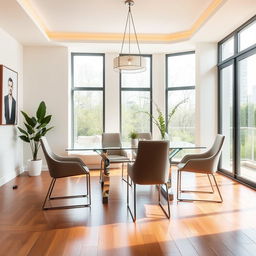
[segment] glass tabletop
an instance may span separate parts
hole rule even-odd
[[[131,145],[127,145],[125,144],[120,147],[102,147],[102,146],[78,148],[67,148],[66,151],[99,151],[116,150],[135,150],[139,148],[137,147],[132,147]],[[194,145],[194,144],[186,142],[171,142],[169,148],[170,150],[181,149],[205,149],[206,147]]]

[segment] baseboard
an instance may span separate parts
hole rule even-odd
[[[1,186],[7,183],[19,175],[24,172],[24,168],[22,167],[20,168],[17,169],[17,170],[7,174],[8,175],[5,175],[0,178],[0,186]]]

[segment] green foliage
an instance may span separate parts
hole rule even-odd
[[[157,113],[157,117],[155,117],[148,112],[143,112],[148,115],[152,118],[153,122],[158,128],[160,132],[162,140],[163,139],[164,139],[167,132],[168,126],[172,118],[180,106],[181,105],[186,102],[187,102],[188,98],[185,98],[178,103],[170,110],[170,114],[168,115],[168,119],[166,123],[164,116],[162,112],[159,108],[154,102],[154,104],[156,108]]]
[[[26,128],[26,129],[19,127],[18,128],[21,134],[20,139],[27,143],[29,143],[31,148],[33,159],[33,160],[37,160],[37,156],[40,145],[40,139],[41,137],[46,135],[47,132],[53,128],[54,127],[47,127],[51,120],[51,115],[46,116],[46,106],[44,101],[42,101],[39,106],[36,113],[36,117],[31,117],[26,113],[22,110],[21,112],[25,120],[24,124]]]
[[[126,92],[124,96],[123,95],[122,112],[122,140],[126,142],[130,142],[128,138],[129,138],[129,134],[131,131],[142,132],[146,132],[150,131],[150,125],[149,116],[145,115],[144,112],[148,111],[150,108],[150,99],[143,93],[139,95],[135,93]]]
[[[101,94],[98,95],[96,92],[85,93],[87,94],[79,93],[75,94],[75,98],[74,103],[75,101],[74,110],[74,118],[76,136],[91,136],[95,135],[100,134],[104,131],[102,130],[103,124],[103,112],[102,114],[103,107],[101,102],[102,101],[97,98],[101,98]]]
[[[138,138],[138,133],[134,131],[131,131],[129,134],[129,138],[131,139],[135,139]]]

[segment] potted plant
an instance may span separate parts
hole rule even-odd
[[[39,106],[36,113],[36,117],[32,116],[31,118],[26,112],[22,111],[21,112],[25,120],[24,122],[25,128],[25,129],[18,127],[19,130],[21,134],[19,137],[25,142],[30,144],[30,146],[32,154],[32,160],[28,160],[28,170],[29,176],[37,176],[41,174],[42,163],[42,159],[38,159],[38,151],[40,147],[40,139],[41,137],[46,135],[47,132],[53,128],[54,127],[47,127],[50,121],[52,116],[50,115],[46,115],[46,106],[44,101],[42,101],[39,105]]]
[[[134,131],[132,131],[129,133],[129,137],[131,140],[131,146],[133,147],[137,147],[138,143],[138,133]]]
[[[171,119],[177,110],[183,103],[187,102],[188,98],[185,98],[174,106],[171,110],[168,116],[167,122],[166,122],[163,114],[159,107],[154,103],[157,113],[157,117],[155,117],[148,112],[142,112],[148,115],[152,118],[153,123],[157,126],[159,130],[161,135],[161,139],[164,140],[169,138],[168,135],[167,130]]]

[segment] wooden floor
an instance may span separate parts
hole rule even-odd
[[[55,256],[62,255],[70,256],[83,255],[118,255],[122,256],[129,255],[170,255],[174,256],[183,255],[200,255],[204,256],[219,255],[228,255],[249,256],[256,255],[256,192],[225,177],[218,174],[217,178],[224,200],[223,204],[199,202],[195,203],[179,202],[175,200],[171,203],[171,220],[166,219],[156,202],[157,198],[156,188],[148,186],[138,186],[138,211],[136,225],[132,221],[126,207],[126,184],[120,180],[120,170],[112,170],[111,175],[111,191],[108,205],[101,204],[101,190],[98,180],[98,172],[92,172],[92,208],[69,209],[63,210],[42,211],[41,206],[50,182],[49,174],[44,171],[40,177],[29,177],[25,175],[18,177],[0,188],[0,256],[6,256],[31,255],[29,256],[51,255]],[[66,195],[70,193],[82,193],[84,188],[84,178],[80,177],[60,180],[56,186],[55,195]],[[202,189],[209,189],[207,178],[200,175],[196,177],[189,174],[184,176],[184,186],[188,188],[194,185]],[[18,189],[12,190],[14,184],[18,184]],[[173,176],[177,175],[174,170]]]

